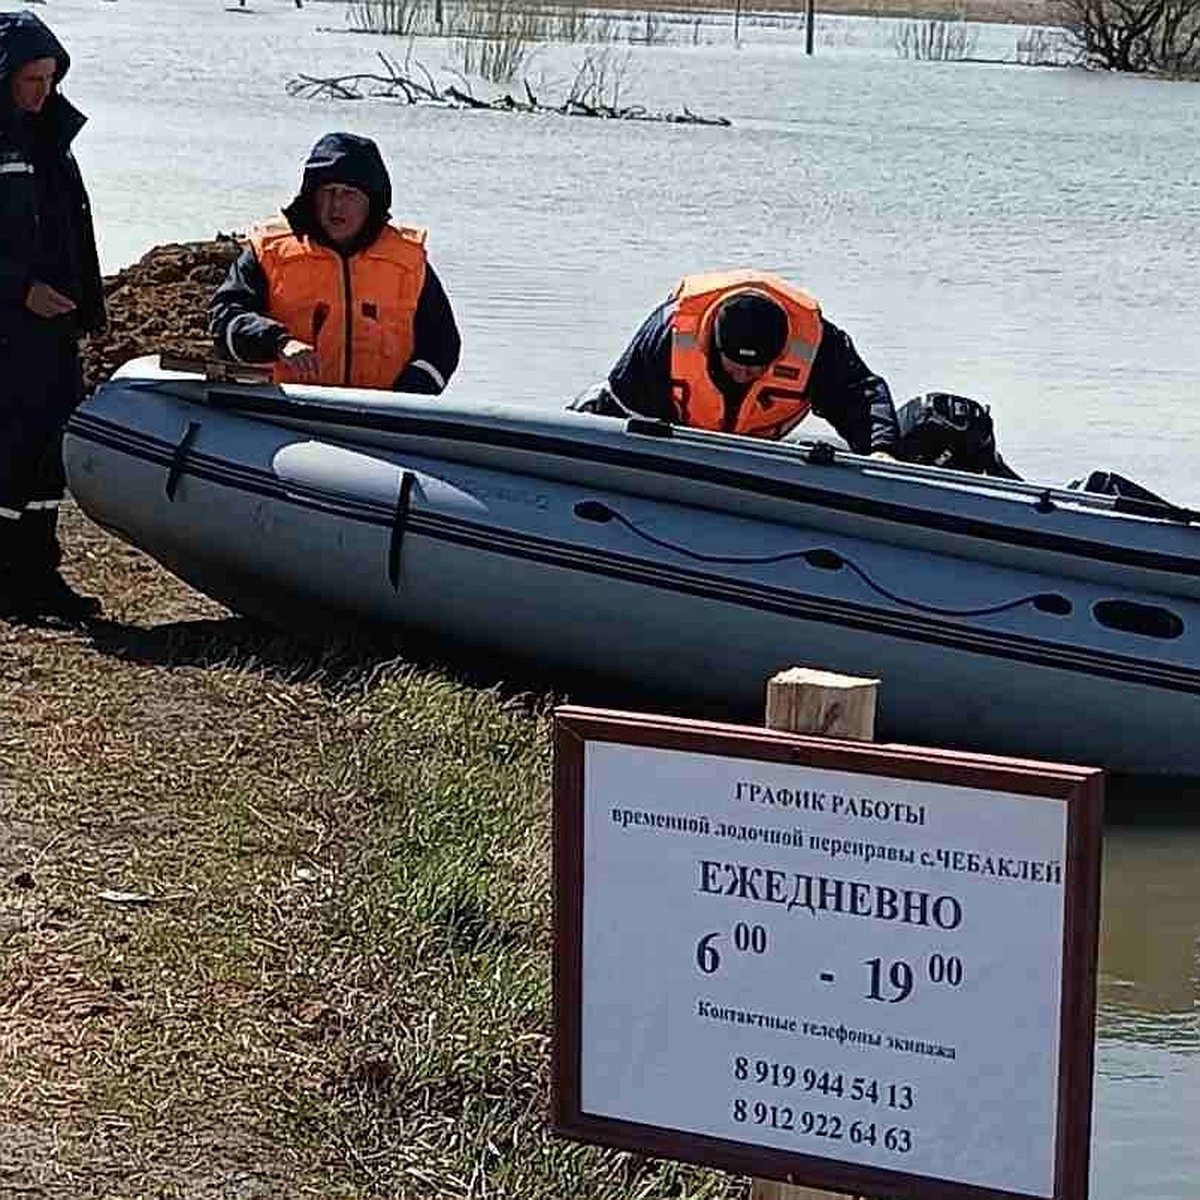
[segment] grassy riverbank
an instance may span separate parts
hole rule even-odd
[[[469,679],[392,657],[395,649],[340,641],[315,650],[231,616],[72,511],[67,514],[68,575],[103,598],[107,619],[86,632],[0,625],[0,1198],[335,1198],[744,1196],[744,1181],[560,1142],[546,1132],[549,1054],[549,697],[504,686],[484,664]]]

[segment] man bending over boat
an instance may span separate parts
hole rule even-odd
[[[897,417],[888,384],[865,365],[848,335],[823,316],[817,302],[807,293],[768,273],[741,270],[685,276],[668,299],[648,316],[602,386],[571,406],[605,415],[646,416],[696,428],[771,439],[783,438],[811,411],[828,421],[856,453],[893,457],[898,437]]]
[[[314,146],[305,165],[300,192],[279,218],[256,228],[210,303],[210,325],[218,355],[244,363],[272,364],[275,382],[303,382],[428,394],[441,393],[459,363],[460,337],[448,298],[425,252],[425,230],[390,224],[391,181],[375,142],[343,131],[324,135]]]

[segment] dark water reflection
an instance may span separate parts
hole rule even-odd
[[[1200,828],[1160,828],[1108,827],[1105,838],[1099,990],[1100,1015],[1098,1032],[1102,1039],[1122,1040],[1194,1052],[1200,1049]]]
[[[1109,826],[1105,832],[1093,1136],[1092,1194],[1098,1200],[1138,1197],[1147,1200],[1191,1200],[1200,1195],[1200,827],[1156,823],[1151,827]]]

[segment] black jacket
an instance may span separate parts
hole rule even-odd
[[[822,316],[822,336],[806,390],[814,414],[828,421],[855,452],[894,451],[898,436],[896,413],[887,383],[869,369],[858,354],[848,334]],[[672,321],[676,303],[670,299],[652,311],[608,375],[608,390],[623,410],[669,421],[676,416],[671,398]],[[738,386],[723,376],[715,364],[710,364],[710,374],[734,413],[751,385]]]
[[[295,235],[310,238],[347,256],[374,242],[390,217],[391,181],[374,142],[350,133],[330,133],[319,140],[306,163],[300,192],[282,212]],[[217,355],[255,364],[273,361],[292,332],[268,315],[267,278],[251,247],[246,247],[234,263],[211,301],[209,315]],[[414,350],[409,362],[393,381],[392,390],[425,394],[440,394],[457,367],[462,343],[450,303],[433,267],[427,260],[424,281],[414,316]],[[316,189],[329,181],[355,186],[371,198],[371,209],[363,231],[352,245],[337,247],[324,236],[311,206]]]
[[[78,167],[70,153],[70,144],[85,120],[56,90],[69,66],[68,55],[48,28],[32,13],[0,13],[0,508],[6,525],[13,515],[29,515],[28,504],[60,499],[63,487],[59,442],[65,422],[83,395],[77,336],[103,326],[104,303],[90,210]],[[42,57],[56,60],[55,89],[37,114],[19,111],[12,105],[10,75],[21,67]],[[74,311],[52,318],[39,317],[24,304],[30,285],[36,281],[46,283],[76,302]]]
[[[69,57],[52,32],[32,12],[0,13],[0,333],[18,336],[31,328],[35,335],[56,331],[70,337],[102,328],[105,318],[103,292],[89,202],[80,172],[69,147],[87,119],[56,90],[70,65]],[[56,89],[36,116],[16,110],[11,102],[10,75],[21,66],[43,57],[57,60]],[[77,303],[74,313],[48,320],[34,316],[24,306],[29,285],[35,280],[47,283]]]

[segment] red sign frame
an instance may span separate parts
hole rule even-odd
[[[1103,772],[1094,768],[898,745],[839,741],[753,727],[565,705],[554,713],[553,938],[554,946],[552,1076],[552,1121],[555,1132],[568,1138],[712,1167],[731,1172],[856,1195],[884,1195],[906,1200],[1087,1200],[1098,943]],[[1050,1198],[959,1183],[662,1127],[638,1124],[582,1111],[581,1101],[584,860],[584,758],[588,742],[608,742],[799,765],[1051,798],[1067,804],[1058,1088],[1053,1191]]]

